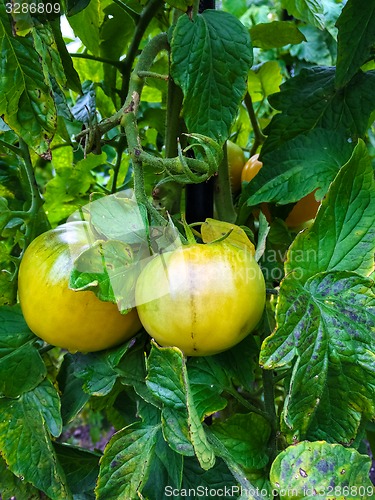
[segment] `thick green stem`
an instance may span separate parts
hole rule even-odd
[[[216,179],[214,193],[215,205],[218,219],[226,222],[235,223],[237,216],[233,203],[227,157],[227,149],[224,145],[224,157],[218,168],[218,175]]]
[[[116,148],[117,157],[116,158],[116,163],[114,167],[114,172],[112,184],[111,191],[112,194],[116,192],[117,192],[117,185],[119,172],[121,167],[122,155],[127,145],[127,141],[125,136],[121,135],[118,141]]]

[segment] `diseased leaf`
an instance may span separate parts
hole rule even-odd
[[[303,34],[293,22],[289,21],[274,21],[270,23],[258,23],[250,29],[251,40],[254,47],[258,47],[268,51],[269,49],[282,47],[289,44],[298,44],[305,40],[305,36]]]
[[[342,87],[350,81],[353,76],[357,73],[362,65],[373,57],[375,38],[375,4],[366,2],[365,0],[348,0],[345,5],[337,22],[338,34],[338,43],[337,68],[335,83],[337,88]]]
[[[73,499],[67,485],[65,475],[57,459],[47,426],[56,437],[61,431],[61,424],[59,400],[58,394],[50,382],[45,381],[32,391],[25,393],[17,399],[0,398],[0,450],[10,469],[14,474],[25,479],[54,500]]]
[[[252,64],[252,50],[249,36],[247,30],[234,16],[222,11],[207,10],[193,21],[186,15],[180,17],[174,30],[171,42],[171,74],[178,85],[182,88],[184,95],[184,104],[183,113],[189,132],[202,134],[211,137],[222,145],[228,137],[230,128],[238,110],[239,105],[246,91],[246,80],[248,72]]]
[[[308,230],[299,234],[289,249],[285,268],[286,276],[281,285],[278,305],[276,313],[277,330],[263,342],[259,363],[266,369],[293,368],[288,379],[288,395],[285,401],[282,418],[284,431],[293,439],[311,437],[350,444],[357,434],[363,413],[370,420],[375,414],[375,377],[372,367],[375,361],[375,287],[372,279],[367,277],[374,269],[375,233],[375,194],[373,172],[365,146],[361,141],[356,148],[351,159],[342,169],[333,183],[312,227]]]
[[[55,106],[51,94],[50,83],[47,79],[38,55],[30,38],[16,37],[12,35],[11,28],[5,8],[5,3],[0,3],[0,48],[2,56],[2,77],[0,81],[0,115],[10,128],[24,139],[27,144],[39,154],[48,159],[51,155],[49,146],[57,126],[57,119]]]
[[[296,18],[311,24],[321,29],[324,29],[324,9],[321,0],[282,0],[282,4],[287,10],[290,15],[296,17]]]
[[[147,481],[154,454],[160,426],[150,426],[138,422],[123,429],[115,434],[110,440],[100,461],[100,471],[96,489],[96,498],[99,500],[106,500],[109,498],[125,498],[130,499],[137,498],[137,494],[141,492]]]
[[[0,494],[3,500],[10,500],[13,498],[24,498],[28,500],[40,500],[40,494],[30,483],[20,479],[11,472],[7,466],[5,460],[0,456],[0,476],[1,480],[0,487]]]
[[[356,500],[372,498],[374,488],[369,479],[369,471],[371,463],[370,457],[360,454],[357,450],[345,448],[339,444],[330,444],[323,442],[302,442],[294,446],[290,446],[278,455],[272,465],[270,475],[272,486],[280,495],[281,499],[290,499],[294,497],[300,498],[317,496],[315,498],[335,498],[339,500]]]

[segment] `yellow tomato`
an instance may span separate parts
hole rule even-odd
[[[261,168],[262,168],[263,164],[262,162],[258,160],[260,154],[256,154],[252,156],[248,160],[243,167],[241,175],[241,182],[245,182],[243,181],[249,182],[257,175]]]
[[[229,140],[227,142],[227,158],[230,177],[231,186],[233,192],[238,192],[241,188],[241,174],[243,167],[245,163],[245,156],[243,151],[241,147]]]
[[[252,252],[240,249],[225,242],[186,245],[174,251],[155,256],[142,271],[136,284],[136,302],[139,316],[146,331],[162,346],[177,346],[187,355],[197,356],[212,355],[230,348],[239,342],[255,328],[262,315],[265,303],[265,281]]]
[[[19,273],[19,299],[24,317],[30,329],[39,337],[49,343],[69,350],[73,352],[79,351],[86,352],[102,350],[119,344],[129,339],[140,329],[141,325],[135,308],[125,315],[121,314],[114,303],[100,301],[92,291],[74,291],[68,288],[69,280],[75,258],[90,245],[90,231],[88,223],[79,221],[67,223],[40,235],[27,248],[21,262]]]
[[[297,228],[307,222],[315,218],[317,212],[321,202],[316,201],[315,196],[313,191],[306,196],[297,202],[291,211],[286,218],[285,222],[289,228]]]

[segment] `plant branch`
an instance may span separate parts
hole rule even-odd
[[[266,137],[262,132],[259,125],[254,109],[252,99],[249,93],[247,92],[244,99],[245,105],[247,109],[253,129],[254,133],[254,143],[251,149],[250,154],[251,156],[255,154],[259,146],[265,141]]]
[[[72,53],[70,57],[79,58],[93,60],[99,62],[105,63],[113,66],[120,70],[122,69],[123,65],[121,61],[112,60],[110,59],[85,53]]]

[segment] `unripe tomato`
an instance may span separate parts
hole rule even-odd
[[[227,158],[230,177],[231,186],[233,192],[238,192],[241,188],[241,174],[243,167],[245,163],[245,156],[243,151],[241,147],[229,140],[227,142]]]
[[[256,154],[252,156],[248,160],[243,167],[241,175],[241,182],[245,182],[243,181],[249,182],[257,175],[261,168],[262,168],[263,164],[262,162],[258,160],[260,154]]]
[[[297,228],[299,227],[308,221],[315,218],[317,212],[321,202],[316,201],[315,196],[313,191],[306,196],[297,202],[291,211],[288,215],[285,221],[286,225],[290,228]]]
[[[203,244],[190,244],[164,254],[156,255],[143,269],[137,281],[135,294],[138,313],[145,330],[162,346],[177,346],[187,355],[197,356],[212,355],[230,348],[239,342],[253,330],[261,318],[265,303],[265,284],[263,275],[253,255],[248,249],[243,250],[225,242]]]
[[[105,349],[121,343],[132,337],[142,327],[135,308],[127,314],[123,316],[114,303],[100,301],[92,291],[74,291],[68,288],[69,280],[75,258],[84,250],[89,247],[90,231],[88,222],[77,221],[64,224],[37,237],[26,250],[22,259],[19,272],[19,299],[23,314],[30,329],[39,337],[49,343],[73,351],[91,352]]]

